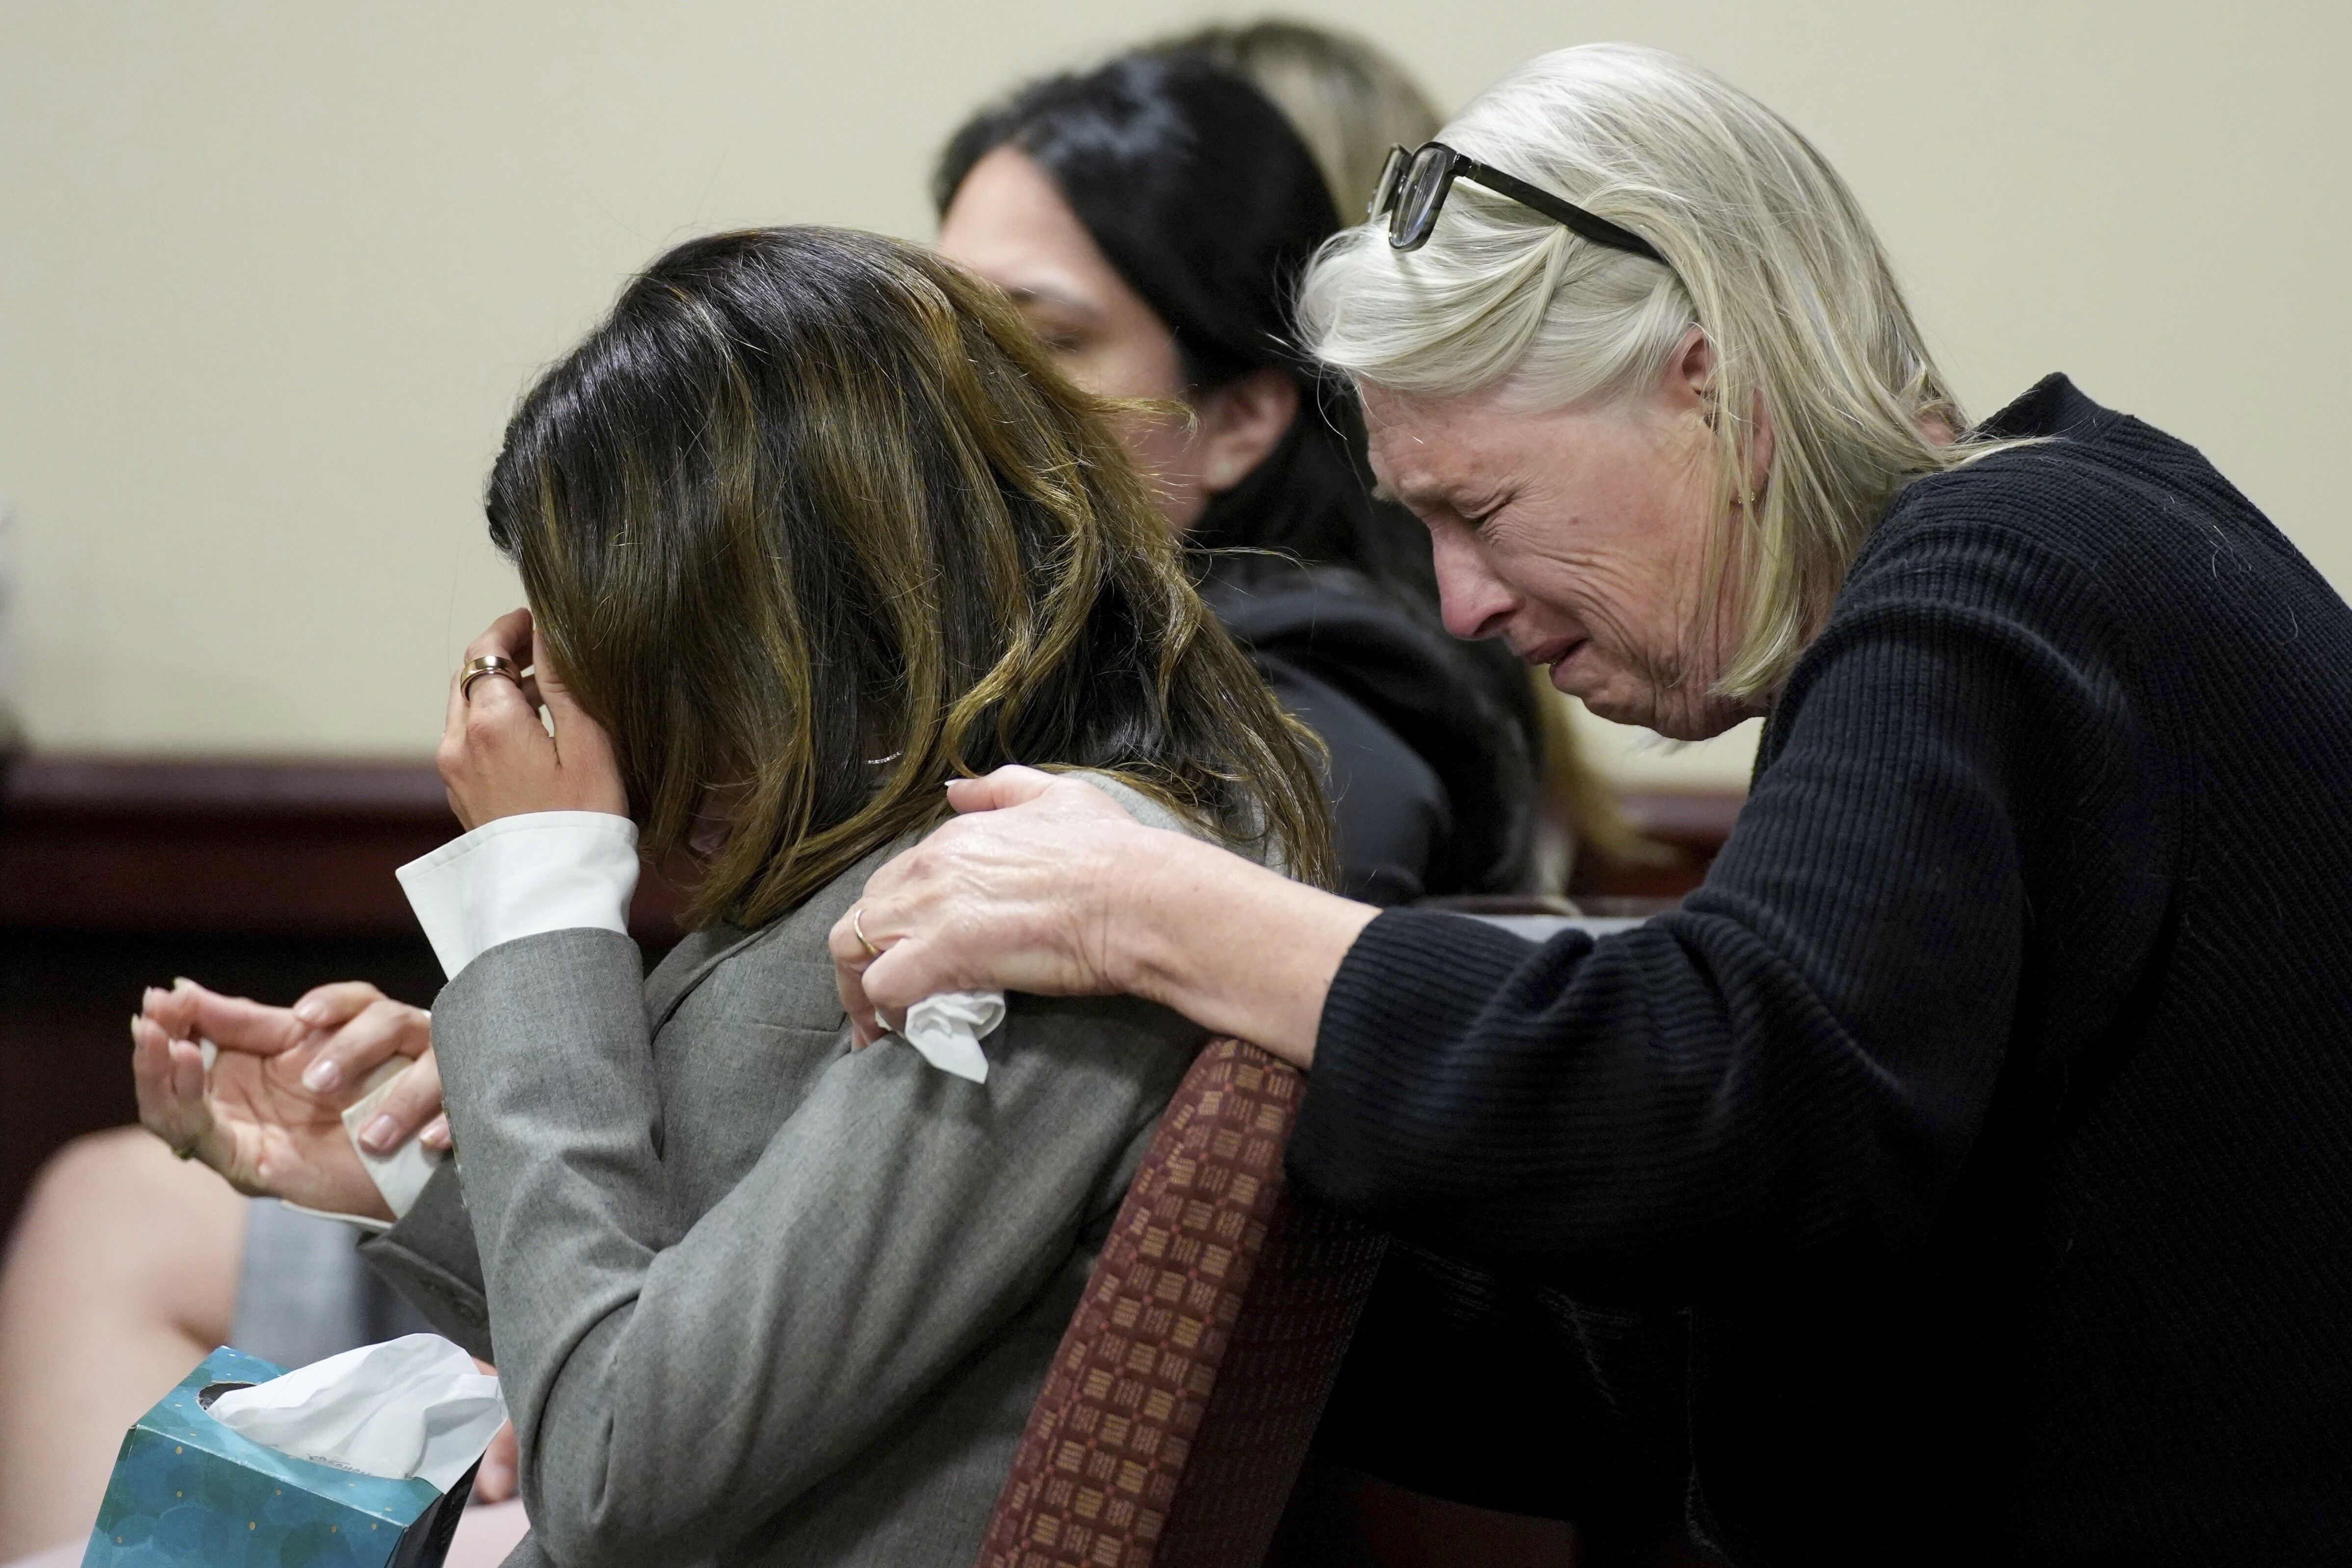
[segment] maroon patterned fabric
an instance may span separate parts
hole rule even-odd
[[[1383,1248],[1379,1235],[1285,1187],[1283,1153],[1304,1087],[1300,1075],[1252,1045],[1223,1039],[1206,1047],[1172,1100],[1113,1228],[1032,1414],[981,1554],[980,1568],[1250,1568],[1264,1558],[1342,1357]]]

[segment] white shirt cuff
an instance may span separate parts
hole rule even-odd
[[[506,942],[558,930],[593,927],[626,934],[628,907],[639,873],[635,825],[625,817],[585,810],[520,814],[490,821],[398,870],[396,874],[446,975],[453,979],[481,953]]]
[[[628,908],[639,873],[635,826],[625,817],[599,812],[551,810],[494,820],[397,870],[396,874],[448,978],[455,979],[479,954],[506,942],[556,930],[594,928],[626,934]],[[443,1156],[425,1150],[412,1137],[388,1155],[374,1155],[358,1145],[358,1133],[391,1089],[395,1071],[380,1071],[364,1098],[345,1112],[342,1119],[360,1159],[396,1217],[404,1217]],[[357,1226],[381,1229],[383,1223],[354,1216],[334,1216]]]

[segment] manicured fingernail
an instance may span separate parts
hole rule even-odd
[[[445,1116],[438,1118],[419,1135],[419,1141],[429,1148],[445,1151],[450,1146],[451,1139],[447,1122]]]
[[[310,1064],[302,1074],[302,1082],[306,1088],[315,1092],[327,1092],[335,1088],[341,1081],[342,1076],[339,1065],[330,1059],[320,1058]]]
[[[360,1144],[372,1152],[383,1153],[393,1145],[397,1134],[397,1124],[390,1114],[380,1114],[371,1122],[360,1135]]]
[[[193,980],[185,977],[174,977],[173,986],[174,990],[185,988],[194,988],[195,984]]]
[[[142,991],[142,1007],[152,1009],[163,1000],[168,999],[170,993],[156,988],[149,987]]]
[[[311,999],[299,1003],[291,1009],[294,1016],[305,1023],[316,1024],[323,1020],[327,1013],[327,1009],[321,1001]]]

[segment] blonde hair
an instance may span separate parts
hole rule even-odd
[[[1391,146],[1417,147],[1434,134],[1441,116],[1402,65],[1377,47],[1357,36],[1299,22],[1267,19],[1243,26],[1215,26],[1156,46],[1162,52],[1196,56],[1247,80],[1283,112],[1314,157],[1343,222],[1353,222],[1364,213]]]
[[[1328,244],[1302,284],[1301,330],[1319,359],[1356,378],[1407,395],[1454,397],[1510,379],[1507,394],[1543,408],[1654,386],[1695,325],[1714,350],[1718,517],[1708,539],[1699,614],[1705,631],[1727,584],[1736,632],[1715,691],[1736,700],[1766,697],[1783,684],[1872,527],[1901,486],[2005,445],[1969,439],[1960,408],[1932,362],[1880,243],[1848,187],[1813,147],[1779,115],[1713,75],[1657,50],[1599,44],[1548,54],[1521,68],[1468,105],[1439,138],[1463,152],[1563,195],[1650,241],[1666,264],[1593,244],[1530,209],[1465,182],[1456,184],[1428,243],[1417,252],[1394,251],[1378,224],[1349,230]],[[1774,455],[1760,495],[1748,488],[1758,409],[1771,419]]]

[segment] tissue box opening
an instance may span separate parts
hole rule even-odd
[[[385,1479],[296,1458],[243,1437],[210,1416],[208,1407],[223,1394],[282,1375],[284,1368],[224,1347],[206,1359],[127,1433],[83,1561],[84,1568],[440,1568],[472,1484],[471,1469],[444,1494],[422,1479]]]

